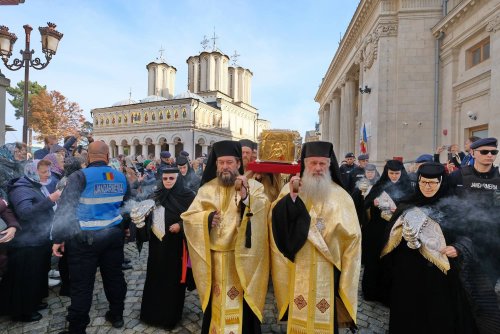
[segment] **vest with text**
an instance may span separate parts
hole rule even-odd
[[[100,230],[120,224],[122,217],[120,213],[120,209],[126,192],[127,185],[125,175],[107,166],[101,167],[92,167],[83,169],[86,181],[86,185],[80,197],[79,204],[77,210],[77,215],[81,230]]]

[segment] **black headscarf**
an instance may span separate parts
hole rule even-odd
[[[412,191],[411,183],[407,173],[402,162],[398,160],[388,160],[385,166],[382,174],[379,180],[375,184],[368,195],[365,200],[365,205],[370,205],[382,192],[386,191],[393,200],[397,201],[408,196]],[[395,184],[390,179],[388,175],[388,170],[395,171],[401,171],[401,175],[399,179]]]
[[[417,183],[412,194],[401,200],[401,202],[391,219],[391,221],[395,221],[404,211],[411,207],[417,206],[417,207],[436,204],[441,198],[447,195],[449,187],[448,177],[444,167],[442,164],[435,162],[428,162],[423,164],[418,168],[417,175],[417,181],[422,176],[430,179],[437,178],[440,180],[440,187],[437,193],[431,197],[427,197],[423,195]]]
[[[214,143],[206,164],[202,177],[200,186],[208,182],[217,177],[217,167],[216,163],[218,157],[227,156],[233,156],[237,158],[240,162],[240,166],[239,171],[240,175],[244,174],[242,159],[242,154],[241,143],[237,141],[225,140]]]
[[[329,169],[332,180],[346,190],[346,187],[341,180],[340,171],[339,165],[335,154],[333,150],[333,144],[329,142],[321,141],[315,141],[313,142],[308,142],[303,144],[301,154],[301,168],[300,175],[302,178],[305,168],[305,164],[304,159],[310,157],[323,157],[330,158],[330,165]]]
[[[186,187],[190,189],[196,193],[198,190],[200,182],[200,179],[196,174],[188,160],[186,156],[180,155],[180,156],[176,158],[176,162],[177,166],[182,166],[187,165],[188,170],[187,171],[186,175],[181,175],[183,174],[179,173],[178,177],[182,179],[185,186]]]
[[[165,216],[167,220],[169,216],[176,216],[178,221],[181,214],[186,211],[195,197],[195,193],[191,190],[185,187],[182,178],[178,176],[174,186],[170,189],[166,189],[162,181],[159,182],[157,190],[154,193],[153,198],[157,205],[161,205],[165,207]],[[179,172],[177,168],[172,168],[170,169],[164,169],[162,174]]]

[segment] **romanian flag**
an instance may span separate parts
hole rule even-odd
[[[113,181],[114,179],[114,174],[111,172],[107,172],[102,175],[104,175],[104,179],[107,181]]]
[[[363,128],[361,130],[360,147],[360,152],[364,154],[368,153],[367,152],[367,141],[368,141],[367,137],[366,128],[365,124],[363,124]]]

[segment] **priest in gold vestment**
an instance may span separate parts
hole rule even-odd
[[[221,141],[215,143],[209,156],[198,193],[190,207],[182,216],[194,277],[204,314],[202,329],[202,333],[219,334],[247,334],[261,333],[260,327],[263,316],[269,276],[269,245],[267,220],[270,203],[267,199],[262,184],[252,179],[248,180],[243,174],[241,143],[234,141]],[[238,183],[242,185],[240,191],[234,186]]]
[[[273,285],[279,313],[279,319],[288,318],[287,333],[314,334],[338,333],[338,327],[355,328],[361,253],[361,233],[353,201],[342,185],[337,161],[330,142],[310,142],[303,145],[301,155],[301,174],[291,178],[290,183],[284,186],[278,198],[272,205],[271,218],[271,261]]]

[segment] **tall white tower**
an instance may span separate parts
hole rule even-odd
[[[154,95],[159,96],[170,99],[175,95],[175,84],[176,68],[166,63],[166,62],[163,56],[163,49],[160,49],[160,56],[154,61],[148,64],[146,67],[148,71],[148,96]]]

